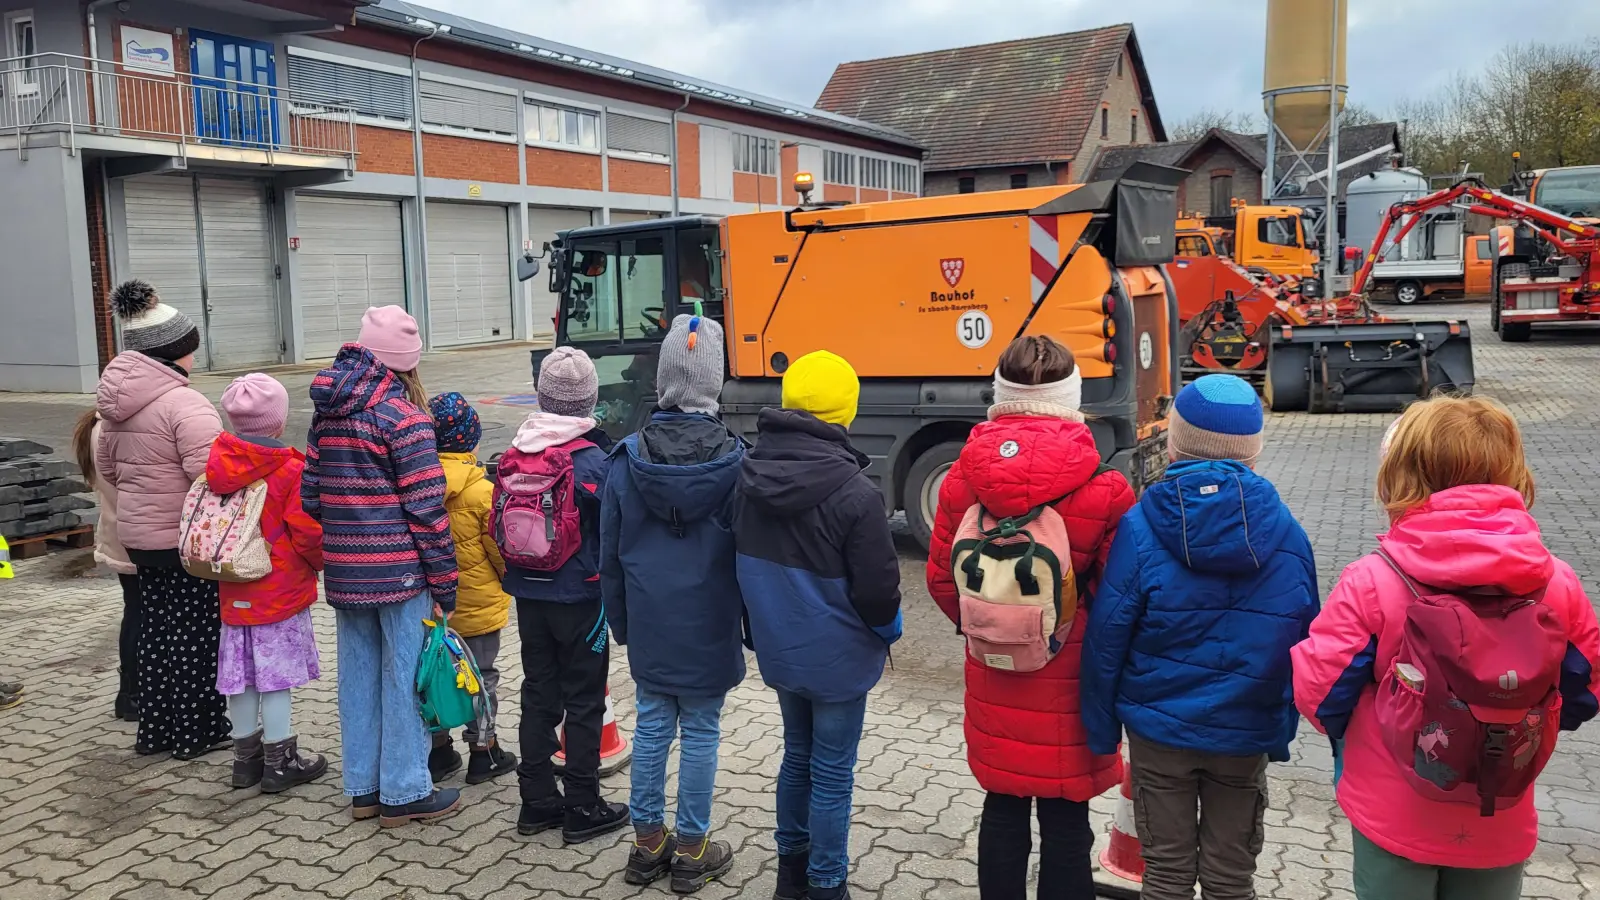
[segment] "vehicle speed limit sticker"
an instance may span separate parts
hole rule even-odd
[[[1153,341],[1149,332],[1144,332],[1140,334],[1138,351],[1140,364],[1142,368],[1147,369],[1151,368],[1154,360],[1154,354]]]
[[[985,312],[977,310],[970,310],[962,314],[957,323],[957,337],[961,344],[968,349],[980,349],[990,341],[993,329],[991,320]]]

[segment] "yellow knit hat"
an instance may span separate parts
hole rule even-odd
[[[781,402],[784,408],[809,412],[821,420],[848,428],[856,417],[860,391],[859,380],[853,367],[844,359],[830,352],[818,350],[805,355],[794,362],[783,374]]]

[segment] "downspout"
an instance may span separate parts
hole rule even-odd
[[[670,148],[671,152],[671,215],[677,217],[680,213],[679,160],[678,115],[686,109],[690,102],[690,96],[685,93],[683,104],[672,111],[671,120]]]
[[[431,328],[428,322],[429,300],[428,238],[427,234],[426,201],[420,96],[420,76],[417,53],[421,43],[440,34],[440,26],[418,21],[418,27],[431,27],[432,31],[414,41],[410,55],[413,109],[412,120],[414,159],[416,216],[418,227],[417,241],[418,251],[417,257],[419,278],[418,307],[413,313],[419,321],[425,349],[431,349]]]
[[[91,63],[91,77],[94,85],[93,89],[95,124],[103,123],[102,106],[102,98],[99,79],[100,67],[95,10],[99,7],[115,2],[115,0],[92,0],[86,7],[86,24],[88,32],[88,52]]]

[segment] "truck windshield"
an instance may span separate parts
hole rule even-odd
[[[660,339],[665,329],[664,242],[661,237],[641,237],[598,242],[579,243],[570,249],[570,280],[562,308],[568,342],[576,344]]]
[[[1296,247],[1300,246],[1298,235],[1298,218],[1289,216],[1281,217],[1263,217],[1257,221],[1257,237],[1260,242],[1274,245]]]
[[[1566,170],[1552,170],[1545,173],[1538,181],[1530,198],[1532,203],[1562,215],[1574,218],[1600,218],[1600,165]]]

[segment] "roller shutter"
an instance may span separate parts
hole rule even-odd
[[[427,206],[429,326],[434,347],[445,347],[510,340],[513,336],[512,319],[510,248],[506,207],[429,201]]]
[[[296,289],[300,296],[302,317],[302,356],[308,359],[331,358],[343,343],[357,339],[363,312],[370,306],[406,305],[405,264],[400,202],[395,201],[300,195],[296,197],[297,273]]]

